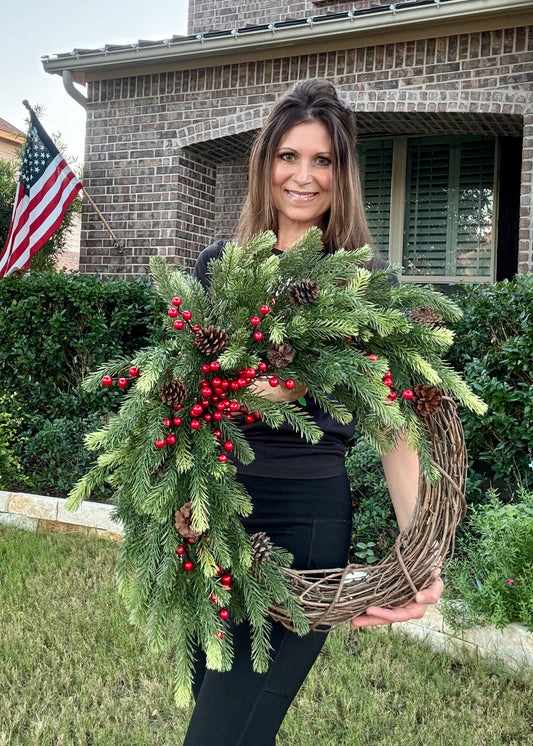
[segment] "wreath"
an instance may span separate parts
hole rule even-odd
[[[261,234],[242,247],[228,242],[221,258],[211,261],[209,290],[182,270],[169,271],[163,258],[152,258],[151,269],[157,293],[164,303],[158,343],[140,350],[134,360],[116,359],[92,374],[83,384],[88,391],[116,385],[125,391],[120,411],[102,429],[86,436],[87,448],[99,453],[93,467],[81,478],[70,494],[68,505],[73,510],[98,486],[108,481],[114,492],[115,515],[124,524],[124,541],[120,544],[117,569],[119,588],[133,623],[144,628],[151,642],[160,649],[171,636],[176,646],[176,700],[182,704],[190,694],[195,645],[205,650],[208,667],[227,671],[233,662],[230,620],[251,623],[253,670],[265,672],[269,661],[269,631],[274,617],[300,634],[350,618],[379,600],[400,605],[430,581],[431,571],[447,551],[461,508],[464,454],[454,400],[480,414],[485,407],[443,358],[454,338],[446,324],[459,318],[460,312],[451,300],[428,287],[396,283],[397,267],[370,270],[371,248],[324,254],[319,229],[311,229],[299,242],[279,256],[272,254],[275,237],[271,232]],[[334,419],[344,424],[354,419],[357,430],[382,453],[390,449],[401,430],[411,448],[418,450],[423,475],[421,496],[408,530],[402,533],[388,558],[376,567],[304,572],[290,570],[292,556],[262,533],[247,536],[240,519],[252,511],[250,496],[235,478],[234,460],[249,464],[255,455],[238,426],[243,417],[249,424],[259,418],[275,429],[286,423],[312,444],[323,435],[300,401],[279,404],[255,393],[253,383],[264,376],[273,387],[303,383],[316,403]],[[451,485],[460,502],[447,500]]]

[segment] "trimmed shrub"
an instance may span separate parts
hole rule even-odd
[[[533,460],[533,428],[531,424],[533,413],[533,275],[518,275],[511,281],[506,280],[494,285],[486,285],[469,288],[457,299],[464,313],[463,319],[456,324],[456,341],[452,349],[451,362],[458,370],[463,371],[470,386],[488,405],[488,412],[482,417],[463,411],[462,417],[470,460],[471,474],[469,497],[476,501],[483,500],[486,489],[491,485],[497,488],[504,500],[511,499],[518,485],[533,486],[533,472],[528,466]]]
[[[52,494],[66,494],[89,462],[82,445],[85,433],[94,429],[108,412],[117,410],[123,394],[114,387],[91,395],[80,388],[81,382],[89,372],[112,357],[132,355],[156,334],[153,326],[155,297],[149,284],[141,280],[129,282],[61,272],[18,277],[10,276],[0,281],[0,380],[4,393],[16,393],[20,412],[16,438],[9,445],[12,457],[19,462],[33,489]],[[14,477],[12,487],[22,487]]]

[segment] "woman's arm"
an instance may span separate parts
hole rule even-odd
[[[400,437],[394,449],[383,455],[382,461],[388,486],[400,531],[406,529],[416,504],[419,479],[419,462],[417,452],[409,449],[404,439]],[[439,599],[443,589],[443,582],[438,578],[426,589],[417,593],[412,602],[400,608],[390,609],[379,607],[369,607],[364,615],[352,618],[351,625],[353,629],[365,626],[382,625],[422,617],[426,610],[428,604],[435,604]]]

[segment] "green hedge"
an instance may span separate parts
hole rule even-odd
[[[153,323],[155,298],[149,284],[141,280],[132,282],[103,280],[95,276],[59,272],[17,277],[10,276],[0,280],[0,394],[16,394],[18,413],[14,412],[6,395],[0,402],[0,413],[6,419],[10,412],[19,437],[10,439],[11,461],[19,464],[34,490],[50,494],[65,495],[90,461],[83,447],[83,434],[94,429],[109,412],[117,409],[123,394],[116,389],[89,394],[79,387],[88,372],[112,357],[123,354],[131,355],[154,335]],[[28,488],[28,484],[19,484],[11,472],[11,486]]]

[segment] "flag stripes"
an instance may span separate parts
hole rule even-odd
[[[30,128],[26,142],[13,211],[11,224],[6,243],[0,256],[0,276],[6,276],[19,269],[27,269],[31,258],[55,232],[61,223],[68,207],[82,187],[80,182],[64,160],[32,112]]]

